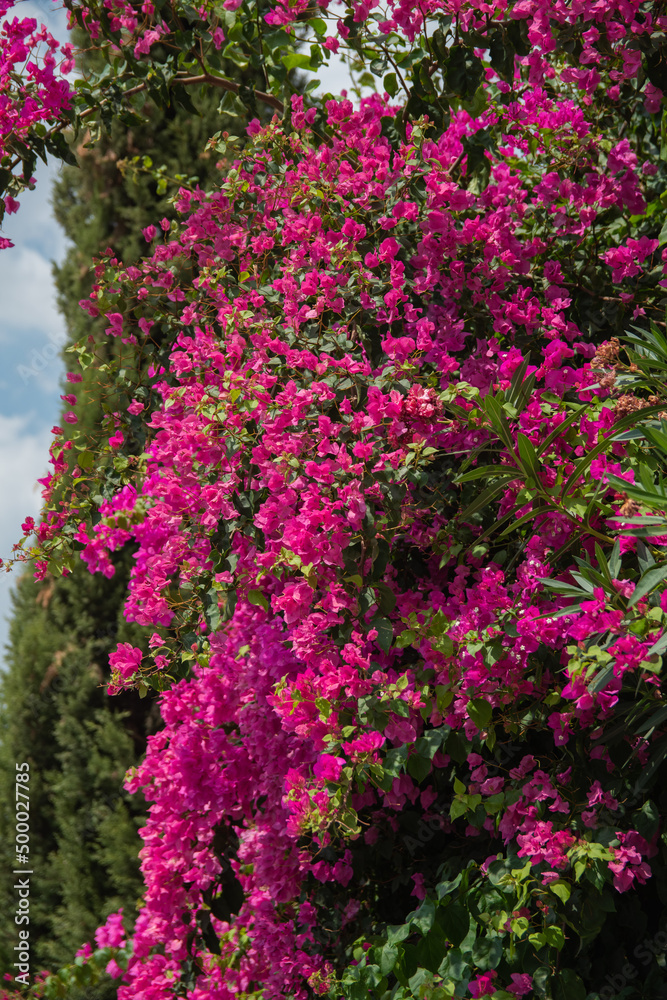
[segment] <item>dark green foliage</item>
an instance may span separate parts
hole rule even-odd
[[[61,311],[65,316],[72,341],[91,332],[91,319],[79,306],[79,300],[88,295],[94,281],[91,259],[108,247],[125,263],[132,263],[147,249],[142,230],[151,223],[159,226],[162,217],[173,218],[175,214],[169,199],[177,189],[179,181],[190,186],[198,182],[202,187],[218,173],[215,154],[206,150],[207,139],[224,126],[232,128],[228,119],[222,119],[217,110],[217,95],[212,95],[202,116],[189,115],[171,108],[151,110],[151,127],[144,125],[128,128],[113,122],[110,135],[104,135],[92,147],[82,142],[77,148],[80,167],[65,167],[54,189],[54,208],[56,217],[73,244],[63,263],[55,269]],[[163,167],[166,186],[156,179],[144,157]],[[187,174],[183,174],[183,164],[189,164]]]
[[[0,680],[0,862],[5,873],[15,869],[15,763],[30,764],[30,917],[31,973],[71,962],[75,953],[110,913],[123,906],[127,925],[134,919],[141,886],[138,855],[144,806],[122,789],[126,769],[137,764],[145,748],[146,736],[160,725],[154,696],[141,700],[135,691],[109,699],[105,692],[109,654],[121,640],[145,647],[143,629],[125,624],[121,608],[132,561],[126,552],[112,579],[91,575],[81,562],[70,575],[36,583],[29,573],[20,580],[16,590],[5,673]],[[81,141],[75,150],[80,167],[66,166],[54,190],[55,214],[72,244],[62,264],[55,268],[59,305],[67,323],[70,345],[83,340],[93,350],[109,356],[123,346],[104,335],[104,326],[80,309],[79,301],[89,296],[95,277],[90,260],[108,247],[126,264],[136,260],[146,247],[141,229],[175,215],[169,199],[181,185],[207,184],[220,169],[215,154],[205,151],[208,136],[232,124],[218,113],[220,93],[194,95],[202,114],[193,115],[174,107],[148,108],[150,124],[129,128],[117,122],[91,147]],[[122,403],[112,382],[66,384],[65,392],[76,391],[79,426],[85,428],[92,447],[107,433],[103,418]],[[14,916],[17,901],[11,878],[0,884],[0,972],[13,971],[13,948],[18,939]],[[111,1000],[117,990],[111,979],[72,995],[73,1000]],[[158,177],[151,171],[150,160],[165,167]],[[188,163],[188,175],[179,174]]]
[[[68,1000],[116,1000],[118,989],[118,982],[110,977],[104,977],[101,981],[93,985],[83,989],[75,988],[71,989],[68,994]]]
[[[157,722],[157,712],[148,700],[108,698],[102,684],[108,677],[108,655],[118,641],[138,641],[137,629],[126,626],[120,614],[121,596],[127,580],[127,566],[120,566],[112,581],[90,576],[79,566],[71,576],[39,585],[29,574],[23,577],[15,595],[6,673],[2,679],[0,797],[3,871],[16,868],[14,842],[14,791],[15,763],[30,764],[30,891],[30,936],[34,967],[53,967],[73,958],[73,952],[91,937],[104,916],[122,906],[132,920],[140,888],[137,827],[142,823],[143,805],[122,790],[123,773],[136,762],[145,745],[146,734]],[[5,969],[18,932],[13,922],[17,896],[7,878],[0,887],[2,934],[0,958]]]

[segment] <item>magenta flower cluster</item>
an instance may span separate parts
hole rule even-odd
[[[322,0],[318,8],[330,21],[322,47],[334,53],[358,26],[374,25],[379,38],[425,39],[430,18],[449,12],[463,31],[483,33],[507,19],[520,23],[530,44],[511,85],[486,64],[482,110],[461,99],[438,130],[427,117],[405,122],[388,93],[312,106],[293,94],[289,122],[252,120],[242,154],[220,147],[220,184],[212,192],[184,185],[174,200],[181,221],[146,228],[147,257],[126,268],[109,253],[101,255],[85,310],[143,374],[133,383],[121,363],[129,404],[109,417],[104,449],[71,475],[69,453],[86,449],[69,410],[67,438],[55,427],[43,520],[34,527],[38,575],[70,544],[93,572],[114,575],[112,554],[130,543],[135,551],[124,616],[146,629],[145,649],[124,643],[110,656],[110,691],[157,686],[164,726],[125,785],[151,803],[141,852],[145,891],[119,993],[120,1000],[168,1000],[177,984],[190,1000],[248,995],[301,998],[338,989],[338,941],[346,928],[383,922],[360,860],[398,832],[402,814],[414,808],[470,853],[485,844],[474,877],[493,877],[502,858],[518,858],[516,910],[488,917],[495,940],[530,942],[538,955],[565,944],[560,905],[580,883],[625,892],[649,881],[658,832],[636,829],[624,772],[607,738],[632,690],[649,713],[662,707],[658,663],[666,610],[659,596],[665,510],[652,507],[654,532],[636,528],[638,437],[620,433],[656,400],[623,389],[618,340],[591,331],[580,302],[588,264],[628,324],[652,319],[667,267],[646,201],[659,156],[599,130],[594,104],[603,81],[612,107],[638,73],[639,39],[663,32],[667,18],[635,0],[522,0],[518,3],[389,2],[378,24],[372,0],[354,3],[341,21]],[[133,55],[144,57],[172,28],[148,2],[104,4]],[[530,996],[537,965],[500,967],[500,956],[466,973],[468,996]],[[664,720],[622,736],[633,782],[650,758]],[[279,0],[264,18],[270,27],[289,28],[310,9],[307,0]],[[438,894],[432,869],[409,871],[409,891],[423,914]],[[120,914],[98,931],[98,946],[124,947]],[[560,57],[557,40],[578,30],[583,41],[577,64]],[[653,114],[663,95],[648,81],[637,99],[643,114]],[[355,974],[366,967],[369,945],[354,955]],[[451,794],[445,814],[435,807],[443,784]],[[500,763],[498,743],[513,741],[509,762]],[[211,13],[212,45],[224,42]],[[85,9],[88,31],[103,30]]]

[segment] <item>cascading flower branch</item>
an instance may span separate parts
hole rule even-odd
[[[56,124],[61,128],[67,121],[72,104],[73,92],[66,78],[74,66],[72,44],[60,44],[47,29],[33,18],[8,17],[15,0],[1,0],[0,5],[0,170],[2,174],[2,190],[0,194],[0,223],[5,213],[14,213],[20,206],[14,195],[31,183],[37,154],[44,156],[46,151],[71,158],[60,131],[48,131],[48,127]],[[5,237],[0,237],[0,250],[14,245]],[[14,173],[20,166],[22,174]]]
[[[108,415],[103,447],[92,451],[76,425],[55,432],[43,515],[32,551],[39,575],[68,570],[77,551],[93,572],[113,575],[113,552],[130,543],[135,552],[124,615],[148,630],[145,649],[124,644],[110,657],[112,689],[157,687],[164,724],[126,784],[151,802],[142,853],[145,895],[119,989],[120,1000],[249,996],[497,997],[602,995],[616,913],[631,927],[638,897],[649,913],[640,935],[662,919],[654,872],[663,870],[660,779],[667,748],[663,683],[666,494],[654,481],[667,453],[661,368],[663,174],[656,69],[663,20],[653,5],[534,3],[478,10],[390,3],[379,21],[365,5],[352,6],[328,36],[326,3],[310,26],[330,52],[340,43],[377,46],[405,82],[406,104],[392,85],[360,102],[287,95],[285,120],[251,120],[244,140],[214,137],[209,148],[221,157],[218,188],[181,187],[174,199],[181,223],[144,233],[151,246],[142,262],[126,267],[107,252],[96,261],[94,291],[81,305],[118,345],[117,383],[126,405]],[[110,28],[128,48],[171,13],[125,5]],[[293,25],[306,8],[276,4],[259,11],[277,33]],[[226,38],[261,8],[226,4]],[[618,337],[632,322],[642,331],[624,362]],[[97,363],[87,343],[73,349],[83,370]],[[626,964],[637,941],[616,945]],[[639,979],[662,975],[656,962]]]

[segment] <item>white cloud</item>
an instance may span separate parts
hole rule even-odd
[[[17,246],[0,252],[0,299],[3,305],[0,323],[0,344],[14,343],[17,335],[24,339],[29,336],[31,340],[47,338],[62,341],[65,335],[63,321],[57,311],[50,262],[45,256],[28,247]]]
[[[5,416],[0,414],[0,478],[6,485],[3,495],[4,502],[0,511],[0,549],[10,527],[20,523],[26,514],[35,515],[41,505],[40,487],[36,487],[37,478],[43,477],[49,467],[48,452],[51,441],[50,429],[45,428],[38,432],[31,432],[28,428],[30,420],[29,416]]]
[[[34,17],[51,31],[53,35],[61,41],[65,40],[66,32],[66,12],[64,6],[59,6],[51,0],[18,0],[10,10],[8,15],[11,19],[14,15],[21,19],[28,17]]]
[[[36,481],[48,472],[48,450],[51,439],[50,431],[45,428],[35,433],[28,431],[29,417],[7,417],[0,414],[0,476],[3,486],[0,496],[0,555],[4,559],[11,557],[12,547],[22,536],[21,525],[28,514],[37,519],[41,506],[41,488]],[[11,610],[10,589],[14,587],[22,570],[18,565],[11,574],[0,570],[0,654],[3,650],[8,634],[7,618]]]
[[[51,204],[52,186],[59,173],[60,162],[52,158],[47,165],[38,159],[34,176],[36,183],[35,189],[22,191],[19,197],[20,209],[13,215],[5,214],[2,225],[2,233],[18,246],[19,242],[39,252],[46,258],[60,259],[65,251],[66,239],[63,232],[53,217]],[[3,252],[0,258],[4,264],[6,256],[12,254],[10,250]]]

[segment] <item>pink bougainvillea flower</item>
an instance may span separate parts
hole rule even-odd
[[[344,758],[326,754],[322,754],[315,763],[313,769],[314,776],[320,780],[336,782],[339,777],[345,762]]]
[[[119,673],[122,678],[126,679],[132,676],[140,667],[143,657],[141,650],[132,646],[128,643],[121,643],[114,652],[110,653],[109,660],[111,668]]]

